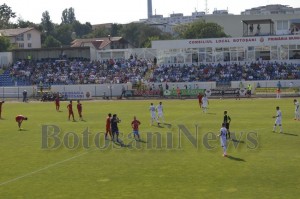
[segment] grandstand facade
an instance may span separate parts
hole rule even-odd
[[[290,62],[299,61],[300,57],[300,35],[284,35],[282,36],[260,36],[248,37],[226,38],[198,39],[176,40],[154,41],[152,43],[152,48],[157,50],[157,58],[159,64],[193,64],[204,63],[243,62],[266,61],[286,61]]]

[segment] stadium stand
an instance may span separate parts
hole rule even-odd
[[[151,60],[133,58],[128,60],[122,59],[112,59],[101,61],[75,60],[46,60],[34,61],[23,60],[15,63],[0,76],[0,86],[29,85],[38,85],[42,82],[44,86],[51,85],[91,84],[116,83],[125,83],[130,82],[135,84],[142,79],[148,82],[191,82],[195,81],[201,82],[216,81],[218,85],[227,85],[230,81],[253,80],[288,80],[299,79],[300,75],[300,64],[280,62],[256,62],[241,64],[236,63],[232,64],[202,64],[196,65],[164,64],[156,66]]]

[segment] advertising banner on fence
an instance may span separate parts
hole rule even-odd
[[[91,92],[87,91],[62,91],[64,92],[59,92],[67,99],[75,99],[73,100],[82,99],[91,99]]]
[[[134,96],[141,97],[139,96],[148,97],[157,97],[162,96],[161,90],[135,90],[133,94],[133,96]]]
[[[232,88],[228,88],[224,89],[209,89],[205,91],[205,92],[207,96],[235,96],[240,93],[245,91],[242,88],[241,92],[240,89]]]
[[[204,94],[205,90],[206,89],[180,89],[180,95],[183,96],[196,96],[200,93]],[[164,93],[165,96],[177,96],[177,90],[173,89],[171,90],[165,90]]]

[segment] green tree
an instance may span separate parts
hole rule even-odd
[[[78,21],[74,21],[72,24],[73,33],[74,31],[76,35],[76,36],[80,38],[84,37],[83,36],[88,34],[92,32],[92,25],[89,23],[88,22],[84,24],[82,24]]]
[[[42,17],[41,21],[42,31],[46,36],[51,35],[53,35],[54,31],[54,25],[51,20],[50,15],[48,11],[46,11],[42,13]]]
[[[123,37],[130,43],[136,47],[141,48],[139,47],[144,47],[149,45],[149,38],[152,37],[156,37],[160,39],[161,39],[164,37],[164,33],[159,29],[145,24],[137,23],[129,23],[131,24],[124,25],[121,31]]]
[[[9,51],[11,46],[10,41],[7,37],[1,36],[0,37],[0,52],[5,52]]]
[[[147,41],[144,43],[144,47],[146,48],[150,48],[151,46],[151,41],[158,40],[159,40],[159,37],[157,36],[151,36],[153,37],[148,37]]]
[[[16,26],[15,28],[19,27],[20,28],[34,27],[36,29],[41,31],[40,28],[42,28],[38,25],[32,22],[23,20],[22,18],[18,18],[17,23],[15,26]]]
[[[123,27],[123,25],[121,24],[112,24],[110,32],[110,35],[114,37],[116,36],[120,36],[121,31]]]
[[[187,24],[179,25],[173,30],[179,35],[177,36],[181,39],[185,39],[204,38],[213,38],[228,37],[224,32],[223,27],[215,23],[209,22],[208,23],[202,20],[197,20],[197,21]]]
[[[61,20],[63,21],[60,23],[64,24],[68,24],[68,11],[66,8],[64,11],[63,9]]]
[[[10,23],[9,22],[11,18],[15,18],[16,17],[15,13],[10,9],[12,8],[8,6],[4,3],[3,5],[0,5],[0,29],[5,29],[10,27]]]
[[[61,47],[61,42],[54,38],[54,37],[50,35],[48,36],[47,36],[44,43],[43,42],[43,47]]]
[[[56,32],[54,36],[54,37],[62,43],[62,45],[70,45],[70,44],[73,39],[72,40],[73,30],[72,25],[68,24],[62,24],[56,27]]]
[[[89,34],[84,36],[84,38],[95,38],[108,37],[106,36],[110,35],[110,30],[104,27],[99,27],[97,28],[92,32]]]
[[[71,24],[76,21],[75,12],[74,8],[71,7],[68,9],[63,10],[61,20],[62,20],[62,24]]]

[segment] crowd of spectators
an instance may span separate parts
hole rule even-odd
[[[140,80],[148,82],[175,82],[210,81],[225,82],[247,80],[271,80],[294,79],[299,79],[300,75],[300,64],[272,62],[257,62],[238,64],[239,63],[215,64],[201,64],[197,65],[193,64],[190,65],[166,64],[159,65],[155,67],[153,61],[144,59],[133,58],[128,60],[123,59],[99,61],[75,60],[38,61],[27,60],[19,61],[12,66],[9,70],[11,77],[15,80],[22,80],[28,83],[28,85],[37,85],[41,82],[44,84],[54,85],[77,84],[92,84],[137,82]]]
[[[41,61],[24,60],[16,62],[9,70],[10,74],[14,81],[22,80],[28,83],[28,85],[36,85],[40,83],[53,85],[84,84],[92,84],[115,83],[123,83],[135,81],[144,77],[149,68],[151,68],[153,64],[149,60],[139,59],[138,60],[134,59],[129,60],[121,59],[116,60],[110,59],[111,60],[99,61],[91,61],[63,60]]]
[[[300,75],[300,64],[287,63],[271,62],[251,62],[253,63],[237,64],[239,63],[231,64],[211,64],[189,65],[164,65],[164,64],[157,67],[151,76],[151,81],[156,82],[180,82],[203,81],[208,81],[227,82],[231,81],[252,80],[269,80],[292,79],[299,79]]]

